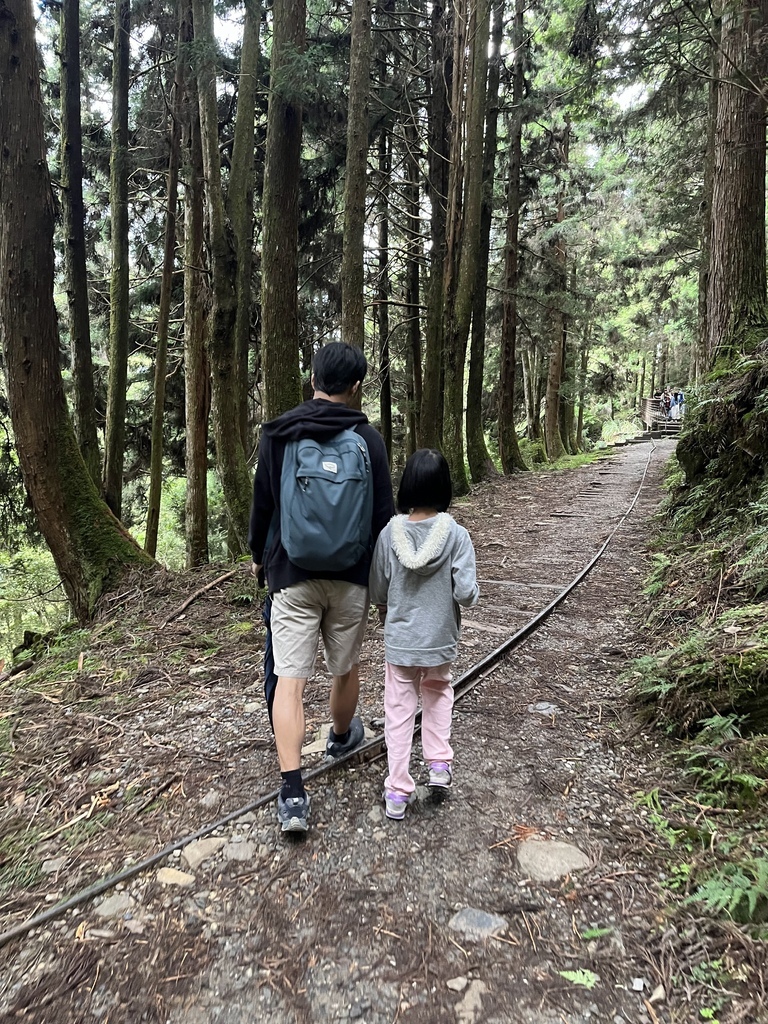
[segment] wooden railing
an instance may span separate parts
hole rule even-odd
[[[659,427],[663,427],[679,429],[681,425],[680,419],[674,420],[668,420],[662,408],[662,404],[660,399],[652,398],[642,398],[640,404],[639,414],[647,430]]]
[[[639,412],[642,420],[646,427],[650,428],[667,421],[665,415],[661,407],[661,400],[653,398],[642,398]]]

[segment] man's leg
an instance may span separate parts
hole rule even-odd
[[[308,818],[310,799],[304,788],[301,772],[301,749],[304,738],[305,728],[303,705],[303,694],[306,678],[279,675],[273,709],[273,723],[282,779],[282,784],[277,803],[277,817],[283,832],[306,832],[308,828]]]
[[[288,676],[279,676],[275,693],[273,708],[273,724],[278,756],[281,772],[299,770],[301,765],[301,750],[305,735],[305,721],[303,703],[303,694],[307,679]]]
[[[334,675],[330,695],[330,711],[332,719],[334,732],[338,737],[346,734],[356,710],[359,696],[359,664],[354,664],[349,671],[341,675]]]
[[[303,705],[303,693],[314,664],[322,603],[318,603],[314,581],[307,581],[274,593],[271,620],[276,672],[278,677],[273,706],[273,725],[280,768],[283,782],[277,803],[279,820],[283,832],[307,832],[310,799],[305,791],[301,773],[301,750],[305,735],[305,719]]]
[[[303,696],[305,686],[314,666],[322,609],[322,594],[318,592],[318,581],[305,581],[275,593],[272,597],[271,610],[271,630],[275,672],[277,681],[272,709],[273,725],[281,771],[292,771],[300,768],[301,747],[305,736]]]
[[[339,581],[324,581],[326,606],[321,625],[325,651],[325,662],[333,677],[329,704],[333,723],[326,749],[326,757],[336,759],[355,749],[364,739],[364,727],[361,719],[355,715],[359,694],[359,657],[368,614],[368,588]]]
[[[273,707],[277,682],[278,678],[274,669],[275,664],[271,626],[271,616],[272,598],[268,593],[265,598],[262,610],[262,617],[266,628],[263,659],[264,671],[264,693],[269,717],[270,727],[274,734],[273,717]]]

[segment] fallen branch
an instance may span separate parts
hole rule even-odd
[[[167,779],[150,794],[138,808],[133,816],[136,817],[142,813],[165,792],[172,787],[175,783],[181,779],[180,773],[176,773]]]
[[[231,578],[237,574],[239,570],[235,569],[224,574],[196,591],[189,597],[173,612],[163,621],[161,629],[178,616],[198,598],[217,585]]]
[[[34,660],[30,658],[16,664],[16,665],[11,668],[1,673],[0,674],[0,683],[2,683],[33,666]]]

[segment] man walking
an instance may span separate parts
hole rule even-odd
[[[363,414],[347,405],[358,392],[368,366],[362,351],[345,343],[331,343],[318,350],[313,363],[314,397],[264,425],[253,492],[249,538],[254,574],[263,568],[272,601],[271,624],[277,686],[271,715],[283,783],[278,800],[278,818],[283,832],[306,832],[310,802],[301,777],[301,749],[305,736],[303,694],[307,680],[314,670],[319,634],[323,637],[326,664],[333,677],[330,699],[332,724],[326,748],[326,758],[337,759],[359,746],[365,736],[362,721],[355,715],[359,692],[359,654],[368,616],[368,577],[373,545],[395,511],[385,443]]]

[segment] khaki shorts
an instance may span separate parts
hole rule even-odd
[[[313,674],[317,653],[318,636],[322,634],[327,668],[334,675],[344,675],[357,663],[366,627],[369,603],[367,587],[336,580],[313,579],[300,582],[274,594],[272,598],[271,626],[276,675],[306,679]]]

